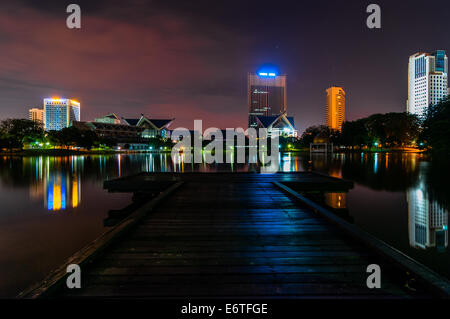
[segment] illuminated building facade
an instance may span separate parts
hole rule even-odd
[[[326,101],[326,123],[328,127],[332,129],[341,131],[343,122],[345,121],[345,98],[346,94],[342,87],[331,87],[326,90],[327,94]]]
[[[29,108],[29,120],[31,120],[31,121],[45,125],[44,109],[35,108],[31,108],[30,110]]]
[[[168,136],[169,127],[175,119],[152,119],[142,115],[139,119],[124,119],[124,121],[127,125],[143,129],[142,136],[144,138],[153,138],[159,136],[165,138]]]
[[[278,131],[278,136],[291,137],[297,137],[297,130],[294,125],[294,117],[289,117],[284,113],[277,116],[256,116],[256,128],[266,128],[267,130],[268,136],[271,136],[274,131]]]
[[[170,136],[169,127],[174,120],[175,119],[150,119],[143,115],[139,118],[133,119],[123,119],[123,124],[116,124],[105,121],[84,122],[78,121],[73,121],[72,125],[81,130],[92,130],[99,136],[109,138],[121,147],[127,145],[132,149],[148,149],[148,145],[151,138],[159,137],[166,138]]]
[[[248,73],[248,127],[257,127],[258,123],[256,117],[259,116],[278,116],[286,112],[287,108],[286,89],[286,75],[279,75],[275,72],[267,71],[262,71],[255,74]]]
[[[69,127],[73,121],[80,121],[80,103],[74,100],[68,99],[52,98],[44,99],[45,128],[45,130],[60,130],[64,128]]]
[[[433,105],[437,104],[447,96],[448,92],[448,58],[444,50],[438,50],[432,53],[417,53],[409,57],[408,76],[408,89],[407,112],[414,114],[420,117],[424,115],[429,105]]]
[[[75,127],[81,130],[91,130],[95,132],[98,136],[111,138],[118,142],[137,142],[142,140],[142,134],[144,129],[139,127],[126,125],[127,124],[115,124],[100,122],[79,122],[75,121],[71,124]]]

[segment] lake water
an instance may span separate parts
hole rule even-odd
[[[131,203],[131,194],[109,193],[103,189],[103,181],[143,171],[256,171],[259,167],[242,164],[199,165],[173,164],[170,154],[118,154],[114,155],[14,157],[0,156],[0,297],[13,297],[31,284],[42,279],[71,255],[108,229],[103,223],[109,209],[120,209]],[[449,169],[446,161],[432,161],[424,155],[402,153],[336,154],[331,155],[300,153],[285,153],[280,155],[280,171],[299,171],[314,170],[355,181],[355,187],[347,193],[307,194],[313,198],[332,208],[343,217],[445,276],[450,277],[450,257],[448,249]]]

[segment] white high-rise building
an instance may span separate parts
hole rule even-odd
[[[420,117],[424,115],[429,105],[434,105],[438,103],[446,97],[448,93],[448,58],[444,50],[438,50],[432,53],[417,53],[409,57],[408,78],[408,91],[407,112],[418,115]]]
[[[45,130],[60,130],[64,128],[69,127],[73,121],[80,121],[80,103],[74,100],[68,99],[52,98],[44,99],[45,128]]]

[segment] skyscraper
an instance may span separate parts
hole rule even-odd
[[[342,87],[331,87],[326,90],[327,94],[326,101],[326,120],[327,126],[333,129],[341,131],[342,125],[345,120],[345,96],[346,94]]]
[[[42,109],[36,108],[32,108],[30,109],[29,110],[29,120],[45,125],[44,110]]]
[[[80,121],[80,103],[74,100],[68,99],[52,98],[44,99],[45,128],[47,130],[60,130],[64,128],[69,127],[73,121]]]
[[[248,127],[257,127],[256,116],[277,116],[285,112],[287,108],[286,101],[286,75],[279,75],[275,72],[269,71],[261,71],[256,74],[248,73],[248,110],[249,114],[248,119]]]
[[[409,57],[408,78],[408,91],[407,112],[420,116],[424,115],[429,105],[434,105],[438,103],[447,96],[448,80],[448,59],[444,50],[438,50],[432,53],[417,53]]]

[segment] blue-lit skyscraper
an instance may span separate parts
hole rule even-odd
[[[45,98],[44,101],[45,129],[48,130],[60,130],[64,128],[69,127],[73,121],[80,121],[80,103],[74,100],[69,99],[53,98]]]
[[[257,127],[257,123],[256,116],[278,116],[283,113],[285,113],[287,108],[286,101],[286,75],[278,75],[276,71],[271,69],[266,70],[262,69],[257,74],[248,73],[248,113],[249,111],[248,124],[249,127]]]

